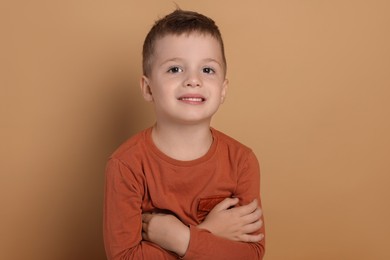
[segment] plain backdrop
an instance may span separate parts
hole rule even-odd
[[[362,259],[389,260],[390,214],[390,121],[390,2],[386,0],[303,0],[194,1],[175,0],[181,8],[198,11],[212,17],[220,27],[225,41],[230,85],[227,99],[213,121],[213,126],[253,148],[261,163],[261,191],[265,215],[267,235],[266,260],[353,260]],[[139,89],[141,70],[141,49],[144,38],[154,21],[175,9],[175,2],[166,0],[126,1],[77,0],[65,1],[20,0],[0,2],[0,130],[0,258],[12,260],[105,260],[102,238],[102,208],[105,161],[118,145],[135,133],[151,125],[154,121],[151,105],[143,101]]]

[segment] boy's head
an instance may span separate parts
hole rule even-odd
[[[196,33],[204,34],[212,36],[218,41],[220,45],[223,62],[224,71],[226,72],[227,65],[224,50],[224,46],[221,34],[217,26],[213,20],[199,13],[177,9],[163,18],[157,21],[146,36],[143,47],[143,73],[146,77],[150,75],[153,61],[154,49],[157,40],[162,38],[167,35],[178,35]]]

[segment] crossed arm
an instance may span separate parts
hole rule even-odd
[[[216,205],[209,213],[202,223],[197,226],[187,226],[173,215],[153,214],[142,212],[143,195],[145,179],[143,174],[138,174],[138,168],[134,169],[120,160],[115,158],[109,161],[106,172],[104,212],[104,243],[108,259],[176,259],[177,255],[184,256],[189,259],[262,259],[264,252],[264,242],[263,235],[258,235],[264,230],[262,222],[261,206],[259,198],[259,170],[254,156],[252,154],[240,171],[240,173],[234,193],[237,198],[228,198]],[[249,202],[254,198],[258,198],[257,202]]]
[[[207,230],[217,236],[234,241],[249,242],[258,242],[263,239],[264,234],[260,233],[253,233],[260,229],[263,224],[261,218],[262,212],[258,205],[257,199],[246,205],[240,206],[235,206],[239,203],[239,198],[226,198],[212,209],[204,221],[196,227]],[[173,215],[167,214],[160,214],[144,213],[142,216],[142,236],[144,240],[154,243],[167,250],[175,253],[180,256],[184,256],[188,247],[190,239],[190,232],[189,228]]]

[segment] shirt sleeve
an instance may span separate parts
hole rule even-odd
[[[117,159],[110,159],[107,164],[105,178],[104,218],[103,228],[104,238],[104,244],[108,260],[131,259],[176,259],[176,256],[171,253],[152,243],[142,240],[142,199],[145,192],[144,184],[144,180],[141,174],[136,174],[132,171],[123,163]]]
[[[227,260],[232,259],[263,259],[265,251],[265,242],[264,237],[260,242],[254,243],[249,243],[233,241],[215,236],[209,231],[200,229],[194,226],[190,226],[190,242],[186,253],[183,259],[212,259],[216,260],[221,259]],[[250,152],[239,169],[237,187],[235,195],[240,199],[240,204],[243,205],[247,204],[257,198],[257,199],[261,208],[260,191],[260,171],[259,164],[253,152]],[[257,233],[264,233],[264,225]],[[262,216],[262,220],[264,224],[264,220]]]

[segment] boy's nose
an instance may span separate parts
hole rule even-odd
[[[201,81],[198,75],[194,74],[190,74],[192,75],[189,75],[187,79],[185,80],[184,85],[187,87],[200,87],[201,85]]]

